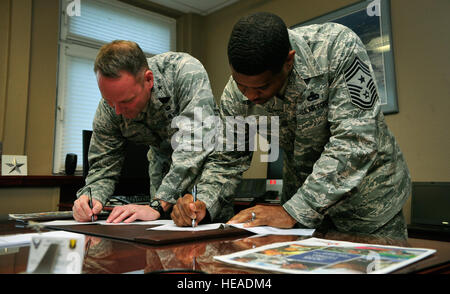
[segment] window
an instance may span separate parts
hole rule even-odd
[[[64,172],[65,157],[67,153],[74,153],[78,154],[77,170],[82,170],[82,129],[91,130],[95,112],[101,97],[93,70],[94,62],[99,48],[104,44],[117,39],[130,40],[137,42],[145,53],[149,56],[175,50],[176,26],[176,20],[116,1],[107,0],[86,0],[82,1],[70,0],[61,0],[61,26],[60,35],[58,85],[54,160],[53,173]],[[78,13],[67,13],[77,4]]]

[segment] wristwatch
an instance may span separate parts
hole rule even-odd
[[[150,202],[149,206],[160,213],[160,218],[164,217],[165,213],[163,208],[159,199],[154,199]]]

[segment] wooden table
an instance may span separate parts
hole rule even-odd
[[[157,246],[86,235],[86,242],[91,242],[84,261],[83,273],[90,274],[111,274],[126,273],[138,271],[142,273],[163,272],[189,272],[193,270],[213,274],[244,274],[267,273],[260,271],[228,265],[214,260],[214,256],[227,254],[276,242],[295,241],[306,237],[290,236],[238,237],[232,237],[216,239],[207,239],[191,242]],[[405,246],[434,249],[438,250],[435,254],[425,259],[396,271],[393,273],[450,273],[450,242],[412,238],[405,242],[396,242],[391,240],[372,238],[364,238],[357,236],[338,233],[326,234],[315,233],[314,237],[336,240],[376,244]],[[28,258],[29,247],[14,248],[7,253],[0,254],[0,274],[9,274],[25,272]],[[2,221],[0,225],[0,235],[4,235],[33,232],[27,229],[16,228],[14,221]]]

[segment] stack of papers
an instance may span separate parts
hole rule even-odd
[[[107,225],[158,225],[155,227],[150,228],[146,230],[182,231],[197,231],[212,230],[222,228],[230,227],[230,226],[246,230],[259,235],[287,235],[310,236],[314,233],[314,229],[281,229],[268,226],[264,226],[245,228],[243,223],[239,224],[228,225],[223,223],[202,224],[195,227],[180,227],[176,226],[173,220],[138,221],[130,223],[108,223],[104,220],[102,220],[91,222],[79,222],[72,220],[61,220],[57,221],[52,221],[40,223],[41,225],[46,226],[82,225],[90,225],[94,224]]]

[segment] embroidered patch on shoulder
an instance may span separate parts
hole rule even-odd
[[[351,98],[351,102],[359,108],[367,110],[372,108],[378,98],[378,94],[377,92],[376,85],[370,73],[369,66],[364,63],[356,56],[352,63],[344,72],[344,77],[348,87],[350,94]]]

